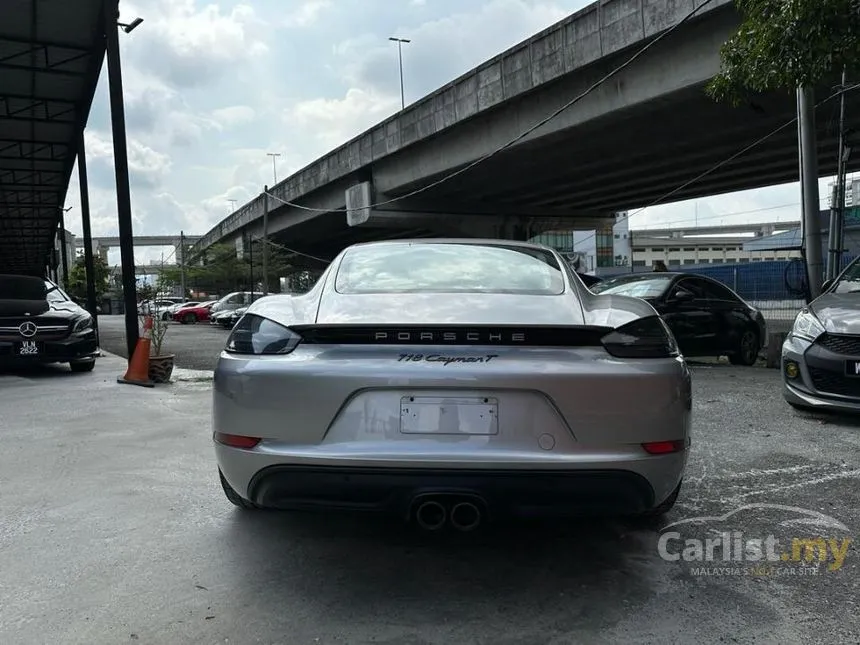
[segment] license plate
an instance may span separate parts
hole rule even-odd
[[[493,435],[498,433],[498,399],[486,397],[402,397],[400,406],[401,432],[407,434],[460,435]]]
[[[18,354],[24,356],[31,356],[39,354],[39,347],[36,341],[24,341],[19,344],[18,350]]]
[[[860,360],[847,360],[845,366],[845,372],[846,376],[856,377],[860,377]]]

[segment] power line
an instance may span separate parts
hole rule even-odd
[[[591,93],[604,83],[628,67],[636,60],[662,40],[670,35],[691,19],[714,0],[705,0],[701,4],[688,13],[675,25],[642,47],[623,63],[612,70],[577,96],[546,117],[524,131],[505,144],[495,149],[462,168],[447,175],[434,182],[399,197],[376,203],[363,207],[369,209],[391,204],[398,201],[412,197],[432,189],[468,171],[514,145],[519,141],[550,122]],[[346,212],[348,208],[322,209],[308,207],[285,200],[267,191],[268,196],[286,205],[306,211],[326,213],[331,212]]]

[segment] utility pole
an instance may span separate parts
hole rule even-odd
[[[249,231],[248,235],[249,243],[249,264],[250,286],[251,302],[253,302],[254,290],[253,249],[253,234]]]
[[[180,231],[180,250],[178,260],[180,271],[182,297],[184,300],[187,296],[186,281],[185,258],[185,240],[184,231]]]
[[[262,271],[263,273],[262,284],[263,294],[269,294],[269,272],[268,261],[269,257],[268,232],[269,198],[268,191],[268,187],[264,185],[264,199],[263,228],[262,239],[263,243],[262,252],[263,256],[262,261]]]
[[[836,232],[834,238],[836,247],[838,251],[833,273],[829,279],[835,279],[841,271],[842,257],[844,246],[844,228],[846,193],[847,169],[850,150],[846,143],[846,130],[845,126],[846,108],[847,69],[843,67],[840,90],[840,114],[838,144],[837,175],[835,202]],[[833,211],[831,217],[831,226],[833,226]]]
[[[801,138],[800,144],[802,159],[802,169],[801,184],[803,188],[803,217],[805,233],[806,260],[810,298],[815,300],[821,293],[823,270],[821,227],[819,205],[817,143],[815,127],[815,114],[814,93],[810,87],[798,88],[799,102],[799,111],[798,118],[800,122]]]

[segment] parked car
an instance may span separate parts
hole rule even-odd
[[[762,313],[720,282],[700,275],[671,272],[629,274],[604,280],[590,287],[593,292],[605,295],[622,295],[642,298],[650,303],[664,319],[674,334],[683,355],[688,357],[727,356],[732,364],[750,366],[755,364],[767,337],[766,323]]]
[[[0,275],[0,365],[11,366],[34,364],[67,363],[73,372],[86,372],[93,370],[98,352],[98,345],[92,316],[57,285],[44,278],[15,275]]]
[[[194,324],[201,321],[207,321],[211,314],[211,309],[215,302],[202,303],[198,305],[177,309],[172,315],[174,321],[184,324]]]
[[[215,369],[213,421],[216,461],[227,500],[242,508],[306,508],[387,511],[415,521],[425,529],[473,529],[487,518],[545,511],[660,515],[674,506],[687,462],[691,405],[691,375],[666,324],[650,305],[638,298],[596,295],[582,285],[555,250],[526,242],[422,239],[365,243],[347,248],[332,262],[313,288],[301,296],[275,295],[252,303],[230,335]]]
[[[246,291],[230,293],[219,300],[212,306],[211,314],[228,311],[242,307],[246,307],[258,299],[269,294],[257,291],[254,292]]]
[[[236,323],[246,311],[248,307],[240,307],[240,308],[219,312],[211,316],[210,320],[210,324],[218,325],[226,329],[232,329]]]
[[[163,320],[173,320],[174,314],[179,310],[185,308],[199,306],[204,303],[197,301],[189,301],[185,302],[179,303],[173,305],[169,307],[163,312],[162,317]]]
[[[791,406],[802,409],[818,409],[854,413],[860,412],[860,265],[855,258],[834,281],[825,282],[822,294],[798,313],[791,330],[782,346],[782,374],[784,398]]]

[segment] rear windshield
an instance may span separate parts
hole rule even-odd
[[[339,267],[335,283],[335,290],[344,294],[456,292],[521,294],[532,295],[556,295],[564,292],[563,270],[552,254],[540,249],[515,246],[456,243],[395,243],[355,247],[346,253]]]

